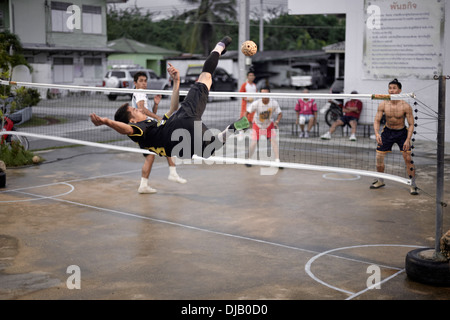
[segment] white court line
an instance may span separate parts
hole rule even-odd
[[[70,183],[83,181],[90,180],[107,177],[126,174],[139,172],[142,170],[140,169],[136,169],[132,170],[116,173],[107,174],[96,176],[77,179],[74,179],[62,182],[56,182],[48,184],[41,185],[35,186],[31,186],[13,189],[4,190],[0,191],[0,194],[5,193],[20,192],[24,190],[32,189],[36,188],[47,187],[63,184],[70,184]],[[151,168],[154,169],[160,169],[166,166],[162,164],[158,164],[160,165],[155,165]],[[32,199],[28,199],[26,200],[14,200],[17,201],[29,201]],[[13,201],[1,201],[0,199],[0,203],[5,202],[15,202]],[[29,194],[35,196],[37,195],[31,194]],[[50,196],[53,197],[57,197],[55,196]],[[51,197],[46,197],[49,198]]]
[[[61,184],[69,186],[70,190],[64,193],[59,194],[51,196],[40,196],[36,197],[36,195],[29,193],[21,191],[15,190],[11,190],[8,192],[12,192],[19,193],[32,196],[37,198],[30,199],[12,200],[0,200],[0,203],[15,203],[20,202],[33,201],[45,199],[49,199],[57,197],[60,197],[69,194],[75,190],[74,186],[68,183],[64,182],[60,183],[56,184]],[[28,187],[31,188],[35,188],[46,187],[49,185],[43,185],[45,186],[35,187]]]
[[[372,285],[365,289],[351,295],[347,298],[344,300],[351,300],[356,297],[368,291],[369,290],[373,290],[375,287],[380,286],[384,283],[405,272],[405,269],[403,269],[379,282]]]
[[[346,300],[351,299],[369,290],[380,284],[384,283],[398,275],[404,272],[404,269],[401,269],[393,267],[381,266],[387,268],[401,270],[391,276],[385,279],[379,283],[375,283],[375,284],[363,290],[356,293],[339,288],[329,284],[321,280],[314,275],[311,270],[311,266],[313,262],[319,258],[329,254],[330,253],[343,250],[356,248],[373,247],[401,247],[420,248],[420,246],[408,245],[381,244],[380,244],[375,244],[371,245],[360,245],[344,247],[332,249],[321,253],[313,257],[306,263],[305,267],[305,271],[312,279],[321,284],[334,290],[348,294],[349,296]],[[355,260],[367,264],[375,264],[363,261]]]
[[[306,249],[292,246],[259,239],[243,236],[197,227],[175,222],[143,216],[142,215],[105,208],[95,206],[78,202],[51,197],[46,197],[29,193],[27,193],[28,195],[70,204],[119,215],[150,221],[156,222],[202,232],[254,242],[303,252],[317,254],[317,255],[310,259],[305,266],[305,270],[309,276],[318,282],[332,289],[348,294],[350,297],[346,299],[355,297],[367,291],[370,288],[368,288],[356,293],[332,286],[315,277],[310,270],[311,263],[320,257],[321,257],[326,255],[340,259],[348,260],[360,263],[369,264],[373,264],[366,261],[337,256],[338,255],[329,255],[333,252],[350,248],[381,246],[393,246],[412,247],[416,248],[419,246],[407,245],[391,245],[387,244],[379,245],[363,245],[333,249],[320,253],[316,251]],[[15,189],[16,191],[59,184],[68,184],[68,182],[77,182],[110,176],[125,174],[127,173],[141,171],[139,170],[133,170],[124,172],[102,175],[98,176],[72,180],[38,186]],[[383,283],[393,278],[397,275],[403,273],[403,269],[379,283]],[[398,268],[386,266],[382,267],[399,270]],[[166,166],[161,165],[155,168],[160,169]]]

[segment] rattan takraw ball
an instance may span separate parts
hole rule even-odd
[[[241,50],[244,55],[247,56],[253,56],[257,51],[257,46],[254,41],[248,40],[244,42],[243,42],[241,46]]]

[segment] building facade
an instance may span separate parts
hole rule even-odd
[[[31,76],[32,82],[96,86],[100,85],[107,68],[107,55],[114,51],[107,47],[107,38],[106,17],[107,3],[126,2],[126,0],[77,0],[65,1],[37,0],[30,1],[24,0],[0,0],[0,8],[1,28],[17,35],[21,42],[24,49],[24,54],[33,69]]]

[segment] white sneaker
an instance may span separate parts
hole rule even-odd
[[[304,136],[305,138],[309,138],[309,134],[308,131],[305,131]]]
[[[353,134],[352,133],[349,139],[351,141],[356,141],[357,140],[355,135]]]
[[[327,132],[321,136],[321,139],[325,140],[329,140],[331,139],[331,135],[329,131]]]
[[[303,138],[304,136],[304,135],[303,131],[300,131],[299,136],[299,138]]]
[[[157,192],[157,190],[152,188],[153,187],[147,186],[141,186],[140,188],[139,186],[138,193],[143,194],[152,194]]]
[[[168,179],[168,180],[176,182],[181,184],[185,184],[187,181],[187,180],[182,178],[177,174],[169,174]]]

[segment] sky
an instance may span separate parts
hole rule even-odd
[[[158,17],[155,15],[155,19],[162,18],[172,16],[173,12],[179,11],[180,13],[186,10],[194,9],[198,6],[192,6],[181,0],[163,0],[165,1],[157,0],[159,1],[151,0],[128,0],[126,4],[115,4],[116,8],[123,9],[136,6],[145,10],[149,10],[152,12],[159,13]],[[283,6],[287,11],[287,4],[288,0],[263,0],[263,8]],[[250,11],[259,10],[261,0],[250,0]]]

